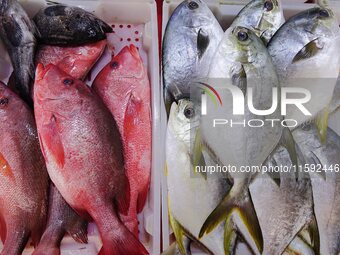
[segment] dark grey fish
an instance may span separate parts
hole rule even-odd
[[[40,242],[38,246],[35,250],[33,255],[60,255],[60,245],[63,238],[66,233],[70,234],[74,239],[76,241],[82,243],[87,243],[88,240],[87,235],[87,222],[84,220],[68,205],[55,186],[51,183],[50,189],[49,208],[49,214],[46,228]]]
[[[106,33],[112,32],[112,28],[94,15],[82,9],[82,8],[58,4],[49,6],[42,9],[37,13],[33,19],[40,33],[40,35],[38,39],[40,43],[51,45],[62,45],[75,46],[102,40],[106,38]]]
[[[15,0],[2,0],[0,8],[0,36],[10,56],[14,71],[16,87],[23,99],[32,106],[32,100],[30,96],[30,86],[32,81],[33,81],[35,69],[34,64],[34,57],[36,46],[36,41],[35,37],[38,33],[34,24],[29,18],[27,14],[19,3]]]

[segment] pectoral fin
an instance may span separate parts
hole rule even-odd
[[[292,62],[293,63],[295,63],[301,60],[307,59],[312,57],[316,55],[323,47],[323,45],[318,38],[317,38],[305,45],[295,56]]]
[[[329,111],[328,107],[326,107],[319,113],[315,119],[315,124],[317,128],[320,141],[323,144],[325,144],[327,137],[328,121],[329,115]]]
[[[202,154],[203,149],[203,145],[202,140],[201,133],[200,129],[197,129],[195,135],[194,141],[193,144],[192,163],[193,169],[193,173],[196,174],[196,170],[195,170],[197,166],[205,166],[205,162],[203,152]],[[207,178],[207,174],[202,172],[200,172],[203,176],[206,180]]]
[[[290,128],[285,127],[283,130],[280,142],[281,145],[287,149],[289,155],[293,166],[297,167],[296,168],[297,170],[298,164],[298,159],[296,149],[296,144],[291,132],[289,129]],[[296,179],[298,179],[298,171],[296,171]]]
[[[208,34],[201,28],[198,32],[197,39],[197,46],[198,58],[201,59],[209,45],[210,41]]]

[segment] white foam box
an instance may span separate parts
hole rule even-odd
[[[160,112],[161,106],[159,68],[159,57],[157,19],[157,10],[155,0],[103,0],[99,1],[89,0],[77,0],[73,1],[61,0],[57,0],[53,2],[63,3],[68,5],[80,7],[95,14],[113,27],[114,33],[108,36],[108,48],[99,62],[95,67],[91,74],[92,79],[93,79],[103,66],[109,62],[111,58],[111,53],[117,54],[125,45],[133,44],[137,46],[147,69],[151,86],[152,112],[152,170],[151,183],[148,198],[142,213],[138,215],[139,223],[140,239],[145,246],[152,255],[156,255],[160,254],[161,239],[161,218],[160,176],[163,163],[160,159],[163,153],[162,148],[163,148],[159,138],[161,134],[160,125]],[[77,244],[71,237],[67,236],[62,240],[61,251],[61,255],[97,255],[101,247],[101,241],[95,224],[91,223],[89,227],[89,244]],[[0,44],[0,80],[7,83],[12,70],[9,57],[1,42]],[[31,18],[37,12],[46,4],[44,0],[21,0],[20,2]],[[32,254],[33,248],[28,245],[23,254]],[[87,84],[91,84],[92,80],[87,80]]]
[[[228,28],[237,14],[250,0],[205,0],[221,25],[224,31]],[[175,241],[172,232],[168,215],[167,182],[164,169],[162,172],[162,216],[162,242],[163,246],[161,250],[165,251],[169,246],[169,245]],[[287,19],[299,12],[314,6],[316,4],[310,3],[305,3],[307,0],[281,0],[285,18]],[[166,25],[173,11],[182,1],[176,0],[166,0],[163,4],[162,31],[163,38],[166,26]],[[330,118],[330,126],[337,131],[340,136],[340,110]],[[161,118],[162,124],[162,137],[166,136],[167,115],[166,114],[164,105],[163,104]],[[340,0],[334,0],[330,2],[330,6],[337,16],[340,22]],[[240,245],[236,255],[250,255],[251,253],[246,249],[244,245]],[[197,255],[206,254],[195,247],[193,247],[193,254]],[[165,154],[162,158],[163,163],[165,166]],[[163,140],[163,145],[165,149],[165,140]]]

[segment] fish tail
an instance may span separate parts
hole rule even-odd
[[[66,232],[63,227],[59,225],[51,224],[46,229],[38,245],[34,251],[32,255],[60,255],[60,244]]]
[[[88,243],[88,234],[87,229],[88,225],[87,221],[83,220],[80,216],[76,215],[75,214],[76,219],[73,219],[76,221],[72,228],[67,229],[67,231],[69,234],[76,242],[81,243]]]
[[[199,234],[199,238],[202,238],[205,233],[209,233],[215,229],[223,220],[230,220],[232,214],[236,213],[242,221],[246,228],[256,247],[260,253],[262,253],[263,247],[263,240],[262,233],[255,210],[253,205],[251,199],[248,189],[244,189],[245,182],[238,185],[234,185],[230,191],[227,195],[207,218],[202,227]],[[232,233],[231,231],[228,232]]]
[[[26,228],[21,225],[14,222],[15,223],[9,224],[8,225],[8,226],[6,234],[6,239],[4,243],[4,246],[0,254],[1,255],[11,255],[22,254],[23,251],[28,241],[31,231],[27,228]]]
[[[143,255],[149,254],[145,248],[140,242],[125,226],[119,219],[117,215],[112,206],[104,206],[99,210],[95,210],[91,215],[97,224],[100,232],[103,243],[103,246],[99,254],[100,255],[134,255],[138,254]]]

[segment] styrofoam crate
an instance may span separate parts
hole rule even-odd
[[[228,28],[237,14],[250,0],[240,0],[242,1],[234,0],[205,0],[211,10],[221,25],[224,31]],[[175,241],[172,235],[172,231],[169,223],[168,210],[167,187],[167,181],[165,172],[163,169],[161,178],[162,184],[162,234],[163,252],[167,249],[171,243]],[[281,0],[284,15],[286,19],[302,11],[315,6],[315,3],[305,3],[307,0]],[[167,22],[175,8],[183,1],[180,0],[166,0],[163,5],[162,30],[162,38],[163,38]],[[336,113],[331,115],[330,120],[330,127],[333,128],[340,136],[340,108]],[[167,115],[163,104],[161,114],[162,136],[164,139],[162,142],[165,151],[165,140],[167,124]],[[340,22],[340,0],[330,1],[330,5],[332,9],[337,16]],[[247,249],[245,245],[242,244],[237,247],[236,255],[250,255],[251,253]],[[193,246],[193,255],[197,255],[206,254]],[[165,166],[165,155],[163,155],[162,160]],[[163,90],[162,95],[163,97]]]
[[[111,55],[116,54],[126,45],[134,44],[138,49],[140,53],[144,64],[147,68],[149,78],[151,86],[152,114],[152,170],[150,190],[146,204],[142,212],[138,215],[139,223],[140,239],[151,254],[156,255],[160,254],[161,237],[160,228],[161,220],[160,212],[161,208],[160,175],[163,165],[160,159],[163,152],[161,143],[159,138],[161,134],[160,123],[160,112],[161,104],[160,89],[159,66],[158,38],[157,17],[157,10],[155,1],[141,0],[103,0],[99,1],[91,0],[55,0],[57,2],[80,7],[90,12],[92,12],[98,17],[105,21],[113,27],[114,32],[108,36],[108,47],[103,56],[91,72],[91,79],[87,80],[87,84],[91,84],[96,75],[101,69],[105,65],[111,60]],[[97,255],[101,247],[101,241],[95,225],[92,222],[89,226],[89,244],[77,244],[71,237],[67,236],[63,239],[61,253],[63,255]],[[0,80],[7,83],[12,70],[9,57],[0,41]],[[40,8],[46,4],[44,0],[21,0],[20,2],[27,12],[31,17],[40,10]],[[28,245],[23,254],[32,254],[33,248]]]

